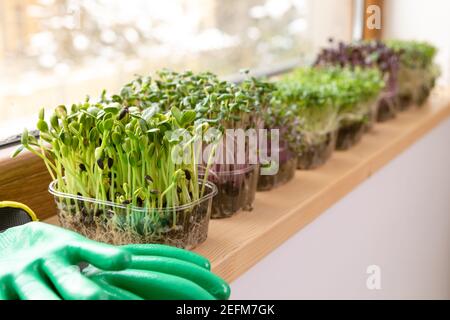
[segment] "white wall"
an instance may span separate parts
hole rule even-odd
[[[307,17],[311,41],[313,49],[317,51],[323,47],[328,46],[328,39],[332,38],[337,41],[351,41],[352,33],[352,0],[308,0],[307,3],[308,10]]]
[[[442,124],[376,173],[305,228],[290,239],[231,284],[233,299],[349,299],[353,298],[364,299],[450,299],[450,144],[450,119]],[[378,265],[381,269],[381,290],[368,290],[366,286],[366,268],[370,265]]]
[[[439,47],[439,53],[436,61],[441,65],[443,75],[440,82],[444,84],[450,84],[450,0],[385,0],[384,4],[383,33],[385,38],[417,39],[430,41]]]

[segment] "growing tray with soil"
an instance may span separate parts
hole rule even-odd
[[[204,196],[197,201],[179,207],[159,209],[148,209],[112,203],[63,193],[56,190],[57,181],[53,181],[48,190],[54,197],[57,208],[57,213],[61,226],[75,231],[91,239],[116,245],[150,243],[166,244],[182,248],[191,249],[205,241],[207,237],[212,205],[212,199],[217,192],[217,188],[211,183],[205,183]]]
[[[379,122],[383,122],[387,121],[396,117],[397,111],[397,105],[396,98],[395,94],[388,93],[384,93],[380,99],[378,103],[378,106],[376,116],[376,121]]]
[[[368,132],[373,129],[374,125],[375,125],[378,113],[379,102],[380,98],[376,98],[369,102],[368,103],[369,106],[366,108],[369,110],[365,117],[366,119],[365,128],[365,132]]]
[[[267,191],[271,190],[276,187],[284,184],[290,181],[294,177],[297,166],[297,159],[292,152],[291,152],[286,148],[284,148],[279,150],[278,172],[273,175],[266,175],[260,174],[258,180],[257,191]]]
[[[366,130],[366,119],[359,119],[357,120],[351,120],[343,121],[339,127],[337,133],[336,146],[336,150],[346,150],[357,144],[361,139]]]
[[[438,73],[438,71],[429,71],[427,77],[423,83],[417,91],[416,97],[415,98],[415,102],[418,107],[423,106],[428,98],[431,92],[435,85],[435,81]]]
[[[257,187],[259,171],[259,165],[227,165],[227,170],[210,169],[208,173],[207,179],[217,187],[217,194],[212,200],[211,218],[216,219],[227,218],[232,216],[241,210],[248,211],[252,211]]]
[[[413,94],[411,93],[399,93],[396,99],[397,109],[400,111],[405,111],[411,108],[413,104]]]
[[[297,168],[303,170],[308,170],[317,168],[324,164],[331,156],[335,148],[336,141],[337,131],[334,131],[323,134],[320,139],[316,139],[315,143],[305,145],[301,153],[297,157]]]

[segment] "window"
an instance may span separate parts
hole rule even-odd
[[[163,1],[149,0],[0,0],[0,124],[0,141],[22,131],[23,127],[33,128],[36,120],[36,113],[39,108],[45,107],[50,110],[60,104],[68,104],[82,100],[87,95],[98,96],[103,88],[113,92],[137,74],[146,74],[164,67],[176,69],[209,70],[224,76],[235,73],[242,68],[270,67],[296,58],[306,63],[310,61],[314,52],[330,35],[347,41],[351,34],[351,0],[342,1],[322,0],[167,0]]]

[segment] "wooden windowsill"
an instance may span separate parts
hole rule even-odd
[[[194,250],[211,260],[213,271],[230,282],[242,274],[269,253],[316,218],[328,208],[358,185],[450,115],[450,90],[438,89],[433,94],[425,108],[414,109],[399,114],[396,119],[376,125],[372,132],[365,135],[360,143],[348,151],[334,153],[331,159],[321,168],[311,171],[298,171],[292,181],[271,191],[257,193],[253,212],[242,212],[231,218],[211,221],[207,241]],[[57,224],[56,216],[47,220],[47,222]]]

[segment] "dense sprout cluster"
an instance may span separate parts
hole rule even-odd
[[[370,105],[377,96],[384,85],[381,74],[376,68],[363,68],[317,67],[313,68],[300,68],[282,78],[277,84],[277,91],[273,94],[285,113],[291,116],[290,122],[295,124],[291,135],[297,137],[297,142],[292,144],[295,151],[299,156],[313,145],[319,145],[324,142],[331,143],[331,137],[342,121],[348,119],[363,121],[369,112]]]
[[[317,66],[336,66],[354,68],[377,68],[385,75],[387,82],[387,89],[391,92],[395,92],[396,88],[400,57],[397,51],[393,50],[381,41],[361,41],[348,43],[339,42],[336,46],[322,49],[322,50],[317,57],[315,64]],[[332,40],[329,41],[333,44]]]
[[[277,88],[276,97],[288,111],[293,113],[301,121],[299,129],[303,131],[326,131],[331,130],[330,126],[334,127],[331,114],[335,113],[335,86],[328,82],[330,74],[324,70],[317,70],[310,68],[301,68],[287,75],[278,83]]]
[[[441,74],[438,66],[432,63],[438,50],[434,46],[426,42],[398,40],[391,40],[386,43],[393,51],[400,55],[400,67],[398,79],[399,93],[397,98],[400,109],[405,109],[413,104],[422,105],[426,100],[434,86],[436,78]]]
[[[149,208],[165,208],[186,204],[196,200],[201,196],[197,179],[197,170],[195,159],[188,163],[173,160],[182,156],[186,150],[190,150],[190,156],[195,157],[193,141],[201,136],[202,130],[206,130],[207,124],[194,124],[195,114],[192,110],[181,111],[174,107],[170,111],[164,112],[154,108],[143,109],[139,106],[123,105],[118,102],[104,103],[87,102],[73,105],[69,111],[65,106],[58,106],[48,122],[44,121],[44,114],[41,110],[37,127],[40,131],[40,140],[23,132],[21,149],[26,148],[43,159],[52,177],[58,181],[57,186],[59,191],[84,197],[127,205]],[[171,133],[186,132],[193,138],[189,141],[181,141],[177,135]]]
[[[336,111],[340,113],[351,112],[361,103],[365,102],[375,97],[384,85],[381,74],[378,70],[373,68],[367,69],[355,68],[353,69],[336,67],[338,68],[301,68],[286,76],[279,82],[276,97],[286,106],[295,106],[297,111],[297,115],[305,118],[304,129],[314,131],[331,130],[335,124],[331,121],[327,120],[329,115]]]
[[[355,68],[351,70],[347,68],[341,69],[331,69],[328,71],[330,75],[330,79],[336,91],[336,102],[339,108],[340,115],[347,112],[351,113],[358,109],[362,104],[365,105],[370,104],[378,95],[384,86],[385,84],[381,74],[378,69],[374,68],[367,69]]]
[[[196,120],[209,123],[221,129],[246,128],[256,127],[260,121],[260,115],[267,104],[265,97],[265,90],[261,87],[261,83],[254,79],[247,80],[241,85],[221,80],[214,74],[207,72],[195,74],[189,71],[180,73],[164,70],[157,73],[157,78],[145,77],[139,77],[123,87],[119,95],[113,96],[111,100],[132,106],[138,106],[144,109],[149,108],[154,108],[158,110],[170,110],[174,105],[181,110],[195,110]]]
[[[435,56],[437,52],[437,48],[430,44],[426,42],[416,41],[394,40],[387,41],[387,46],[400,56],[401,63],[409,67],[414,68],[426,68],[432,65]]]

